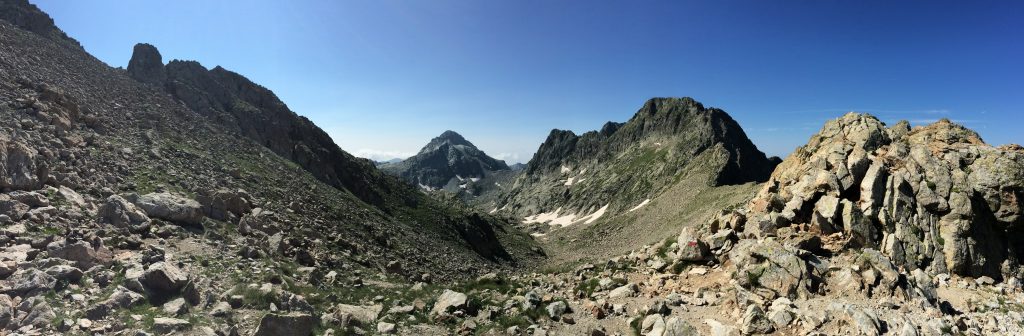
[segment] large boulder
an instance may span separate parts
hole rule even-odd
[[[17,190],[35,190],[41,188],[43,184],[47,181],[49,174],[49,170],[47,165],[39,160],[37,151],[29,147],[22,143],[13,141],[6,135],[0,133],[0,191]]]
[[[430,316],[435,317],[450,313],[460,309],[466,308],[468,300],[468,298],[466,294],[461,293],[446,289],[437,299],[430,313]]]
[[[180,224],[193,225],[199,224],[203,216],[202,207],[199,202],[192,199],[168,192],[158,192],[144,195],[137,197],[134,201],[135,205],[144,210],[149,217],[157,218]]]
[[[41,270],[34,268],[29,268],[16,272],[7,279],[0,282],[0,293],[12,296],[31,297],[51,290],[56,286],[57,280],[52,276]]]
[[[701,261],[706,260],[710,257],[710,253],[708,245],[699,239],[691,227],[686,227],[681,232],[677,239],[678,250],[677,255],[677,259],[683,261]]]
[[[151,292],[157,294],[166,295],[178,293],[184,287],[188,281],[187,275],[174,265],[164,262],[158,262],[150,265],[139,280],[146,289]]]
[[[270,313],[263,316],[257,329],[253,336],[308,336],[312,334],[317,322],[313,316],[303,313],[294,313],[286,314]]]
[[[753,240],[742,240],[730,253],[730,259],[736,268],[732,276],[740,285],[752,290],[763,291],[764,296],[771,298],[777,297],[798,298],[805,298],[810,296],[812,283],[812,276],[807,263],[797,255],[798,251],[791,247],[784,246],[772,238],[760,242]]]
[[[111,251],[101,245],[97,248],[88,242],[84,241],[58,240],[47,245],[46,249],[49,256],[53,258],[58,258],[73,261],[75,266],[81,269],[88,269],[97,265],[107,265],[111,263],[113,256]]]
[[[369,306],[358,306],[343,304],[338,304],[335,309],[334,316],[340,323],[341,325],[348,326],[362,326],[364,327],[373,325],[382,311],[383,307],[379,305]]]
[[[111,195],[99,209],[98,214],[101,223],[107,223],[120,228],[128,228],[134,230],[142,230],[149,227],[150,219],[145,212],[134,204],[122,197],[117,195]]]

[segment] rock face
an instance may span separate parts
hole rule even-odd
[[[911,130],[905,122],[889,127],[870,115],[851,113],[830,122],[805,145],[799,148],[778,167],[766,185],[750,203],[745,232],[757,236],[815,235],[837,237],[830,248],[859,247],[876,248],[898,266],[907,270],[924,269],[932,274],[949,273],[971,276],[1020,277],[1019,262],[1024,206],[1024,151],[1018,146],[993,147],[985,144],[975,132],[945,120]]]
[[[503,161],[492,158],[454,131],[446,131],[439,136],[433,139],[414,156],[396,163],[385,164],[380,167],[383,171],[399,176],[408,181],[425,189],[441,189],[449,186],[456,189],[460,187],[465,188],[466,184],[488,176],[498,171],[507,171],[511,169]]]
[[[63,31],[56,27],[53,20],[44,12],[27,0],[5,0],[0,2],[0,20],[4,20],[10,22],[18,27],[52,40],[65,47],[79,50],[83,50],[80,44],[75,40],[67,36]]]
[[[157,49],[153,45],[142,43],[135,45],[132,58],[130,60],[127,69],[129,76],[137,80],[162,86],[166,79],[166,75],[161,55]]]
[[[691,98],[654,98],[647,101],[627,123],[608,122],[599,130],[577,135],[571,131],[553,129],[508,193],[498,202],[498,206],[521,216],[528,216],[552,211],[561,207],[564,213],[589,213],[610,203],[609,213],[622,212],[655,195],[681,178],[706,179],[708,185],[738,184],[766,180],[777,162],[776,158],[769,159],[748,139],[740,126],[725,112],[716,108],[707,108]]]

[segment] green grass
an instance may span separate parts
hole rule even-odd
[[[666,239],[664,243],[657,249],[657,256],[663,259],[666,259],[671,245],[676,243],[678,238],[673,236],[667,239]]]

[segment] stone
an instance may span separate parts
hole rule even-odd
[[[84,275],[80,269],[71,266],[63,265],[55,265],[46,269],[45,272],[49,275],[53,277],[57,280],[62,281],[69,283],[78,283]]]
[[[767,319],[762,309],[757,304],[751,304],[746,309],[742,317],[741,332],[745,334],[766,334],[774,331],[774,327],[771,321]]]
[[[0,191],[13,190],[36,190],[42,187],[42,185],[48,178],[49,170],[43,163],[37,163],[38,152],[22,143],[13,141],[5,134],[0,134]]]
[[[705,322],[709,327],[710,331],[710,335],[715,336],[731,336],[738,335],[738,331],[736,327],[726,325],[713,319],[706,319]]]
[[[11,199],[3,199],[4,196],[0,196],[0,213],[8,218],[7,222],[17,221],[23,219],[25,216],[31,209],[28,205],[19,201]]]
[[[106,223],[121,228],[128,228],[137,231],[146,229],[150,224],[150,219],[146,213],[141,209],[121,196],[115,195],[111,195],[99,209],[98,214],[101,223]]]
[[[621,298],[634,296],[636,294],[637,288],[636,284],[627,284],[616,288],[610,291],[608,295],[609,298]]]
[[[311,315],[303,313],[291,313],[287,314],[269,313],[263,316],[256,331],[253,335],[256,336],[308,336],[312,334],[313,330],[317,323],[316,319]]]
[[[697,336],[701,334],[692,326],[682,319],[677,317],[671,317],[666,320],[665,325],[663,336]]]
[[[174,332],[183,330],[187,329],[192,325],[188,321],[180,319],[174,318],[161,317],[157,317],[153,319],[153,323],[152,330],[158,333],[163,334],[169,334]]]
[[[664,334],[665,330],[665,321],[664,317],[659,314],[652,314],[645,317],[640,324],[641,328],[641,334],[646,335],[656,336],[660,336]]]
[[[815,204],[812,220],[812,225],[820,232],[827,235],[838,231],[841,227],[838,214],[840,201],[837,197],[830,195],[823,195]]]
[[[30,297],[43,293],[52,289],[56,286],[57,280],[52,276],[40,270],[33,268],[29,268],[16,272],[7,279],[0,282],[0,293],[13,296]]]
[[[383,307],[379,305],[367,306],[358,306],[343,304],[339,304],[335,306],[335,317],[344,323],[345,322],[358,326],[372,326],[377,319]]]
[[[177,267],[165,262],[160,262],[152,264],[145,272],[140,280],[147,290],[162,294],[177,293],[188,281],[187,276]]]
[[[678,248],[677,255],[677,260],[684,261],[703,261],[708,259],[710,255],[709,246],[700,240],[690,227],[685,227],[681,232],[677,239]]]
[[[40,297],[31,297],[21,302],[18,306],[17,310],[24,312],[19,316],[20,320],[19,325],[24,326],[31,326],[37,328],[45,328],[52,325],[54,321],[57,317],[53,310],[47,302]]]
[[[202,207],[199,202],[189,198],[167,192],[159,192],[144,195],[137,197],[134,201],[135,205],[144,210],[149,217],[163,219],[175,223],[187,225],[198,225],[203,217]]]
[[[377,332],[381,334],[392,334],[396,332],[397,328],[395,324],[391,323],[383,322],[379,322],[377,325]]]
[[[434,306],[430,313],[430,316],[435,317],[453,312],[457,310],[466,308],[468,298],[465,294],[446,289],[438,298],[435,302]]]
[[[231,316],[233,309],[230,303],[223,301],[219,301],[211,308],[209,314],[215,317],[222,317],[226,318]]]
[[[746,240],[740,242],[730,253],[730,257],[739,267],[732,276],[743,286],[750,289],[761,288],[769,290],[773,296],[794,297],[808,297],[811,277],[807,264],[790,248],[782,245],[776,241],[770,239],[761,242]]]
[[[247,214],[252,210],[252,198],[245,190],[239,189],[234,191],[226,189],[220,189],[210,193],[201,195],[196,199],[202,205],[204,214],[209,217],[218,220],[225,221],[233,217],[238,218]]]
[[[173,316],[178,316],[184,314],[188,312],[188,306],[183,298],[177,298],[167,302],[162,306],[162,310],[165,314]]]
[[[546,308],[548,315],[551,319],[558,320],[561,315],[565,314],[568,310],[568,305],[563,301],[556,301],[549,304]]]
[[[113,310],[121,308],[128,308],[145,300],[144,296],[138,293],[132,291],[124,287],[118,286],[107,300],[101,302],[86,310],[86,316],[93,320],[99,320],[108,316]]]

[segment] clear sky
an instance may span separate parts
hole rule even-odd
[[[219,64],[273,90],[292,109],[323,127],[345,151],[377,159],[410,155],[446,129],[455,130],[493,156],[513,162],[526,162],[553,127],[581,132],[599,128],[605,121],[626,121],[647,98],[657,96],[691,96],[707,105],[722,108],[738,120],[759,148],[771,155],[785,156],[808,139],[826,120],[851,110],[872,112],[888,123],[904,118],[920,125],[946,116],[978,131],[989,144],[1024,143],[1024,1],[561,1],[539,0],[479,1],[475,0],[243,1],[210,0],[138,1],[106,0],[97,1],[31,0],[54,18],[57,24],[95,56],[113,66],[126,66],[135,42],[151,42],[168,59],[193,59],[210,68]]]

